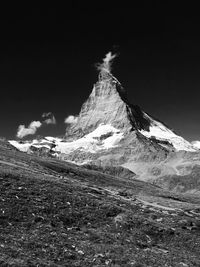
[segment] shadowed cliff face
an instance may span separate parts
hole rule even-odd
[[[125,90],[123,88],[117,79],[109,73],[105,73],[102,71],[99,76],[99,80],[94,86],[92,91],[89,97],[82,107],[76,124],[70,127],[67,134],[79,134],[80,136],[88,133],[96,128],[101,124],[110,124],[118,129],[123,131],[128,132],[132,130],[139,130],[143,129],[148,130],[150,123],[148,119],[144,115],[143,111],[137,106],[132,105],[128,102]]]

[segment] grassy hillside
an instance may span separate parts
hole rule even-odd
[[[173,194],[163,190],[156,186],[140,181],[113,176],[94,170],[90,170],[71,164],[54,160],[38,158],[16,151],[2,143],[0,147],[0,266],[116,266],[193,266],[200,266],[199,248],[200,244],[200,212],[199,199],[189,196]]]

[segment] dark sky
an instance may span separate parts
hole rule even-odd
[[[102,2],[96,2],[93,6],[80,4],[76,1],[67,7],[61,6],[48,6],[44,7],[24,6],[1,8],[0,23],[0,135],[9,138],[15,138],[17,128],[19,124],[27,125],[34,120],[40,120],[43,112],[53,112],[57,120],[57,126],[44,126],[38,130],[38,134],[45,135],[62,135],[65,131],[64,118],[72,114],[78,114],[82,104],[91,92],[93,84],[97,81],[97,72],[94,67],[95,63],[100,61],[108,51],[113,50],[120,53],[114,64],[113,73],[121,82],[128,92],[130,102],[141,105],[142,109],[164,122],[182,136],[189,140],[200,140],[200,49],[200,19],[198,14],[189,13],[185,6],[185,12],[163,4],[158,4],[154,1],[140,6],[126,6],[121,3],[116,6],[109,6]]]

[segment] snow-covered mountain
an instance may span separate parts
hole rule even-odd
[[[99,78],[97,82],[93,87],[91,94],[82,106],[79,114],[74,122],[68,125],[64,139],[51,137],[46,137],[42,139],[22,142],[14,140],[10,141],[11,144],[21,151],[29,153],[37,153],[41,155],[49,155],[81,164],[91,162],[97,164],[107,164],[122,165],[128,162],[139,161],[154,161],[159,162],[165,160],[169,153],[183,150],[193,152],[197,151],[197,147],[175,133],[161,122],[155,119],[142,110],[139,106],[131,104],[128,100],[126,92],[119,81],[112,75],[109,68],[102,68],[99,74]]]

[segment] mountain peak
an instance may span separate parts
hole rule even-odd
[[[92,91],[90,95],[83,105],[79,114],[76,124],[72,125],[69,130],[67,134],[81,133],[86,134],[93,130],[101,124],[110,124],[118,129],[129,130],[133,127],[132,122],[130,118],[132,113],[131,108],[128,103],[125,91],[118,80],[109,72],[101,70],[99,74],[99,79],[94,86]]]
[[[74,135],[79,137],[84,135],[95,129],[102,124],[107,125],[107,124],[111,125],[116,128],[123,131],[128,132],[132,130],[148,130],[149,128],[150,122],[148,118],[140,108],[139,106],[131,104],[128,100],[126,92],[119,81],[111,72],[111,66],[112,60],[117,56],[108,53],[104,59],[103,58],[103,63],[97,65],[99,72],[98,81],[94,84],[93,89],[90,95],[83,105],[80,112],[76,123],[71,125],[67,130],[67,136]]]

